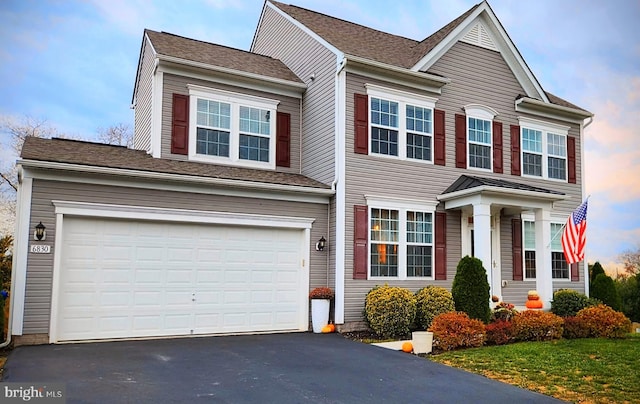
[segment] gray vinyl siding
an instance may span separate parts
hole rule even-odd
[[[300,173],[300,100],[293,97],[288,97],[271,93],[243,88],[235,86],[165,73],[163,76],[164,85],[163,89],[162,112],[162,136],[161,144],[162,158],[166,158],[178,160],[187,160],[189,156],[172,154],[171,151],[171,139],[173,94],[176,93],[186,95],[190,94],[186,84],[191,84],[238,93],[247,94],[259,97],[279,100],[280,102],[277,108],[278,112],[290,113],[291,117],[290,160],[290,167],[276,167],[277,171],[296,173]],[[190,126],[196,123],[190,122]]]
[[[308,85],[307,90],[303,96],[302,151],[302,174],[325,183],[331,183],[334,178],[335,100],[336,55],[329,50],[270,7],[266,6],[262,21],[256,33],[252,51],[261,54],[280,59]],[[313,74],[315,80],[310,79]]]
[[[525,93],[498,52],[463,43],[456,43],[429,71],[448,78],[452,81],[444,87],[441,95],[429,94],[391,83],[364,77],[351,73],[347,75],[346,148],[346,228],[345,241],[347,248],[345,259],[345,321],[360,321],[365,294],[374,286],[386,282],[378,280],[353,280],[353,205],[366,205],[365,195],[433,201],[462,174],[475,175],[524,183],[565,193],[571,198],[555,204],[554,217],[564,217],[580,203],[582,178],[579,130],[578,125],[572,125],[568,135],[576,138],[577,184],[516,176],[510,175],[510,125],[518,125],[517,117],[525,114],[515,112],[514,102],[517,95]],[[365,82],[438,98],[435,108],[445,110],[446,158],[445,166],[354,153],[353,106],[354,93],[366,94]],[[498,111],[497,121],[503,122],[503,160],[504,174],[468,169],[455,168],[455,113],[464,114],[463,106],[474,103],[485,105]],[[447,211],[447,281],[398,281],[390,278],[387,284],[400,286],[415,290],[428,283],[447,287],[451,286],[457,264],[461,258],[460,211]],[[521,282],[517,286],[512,278],[511,250],[510,230],[502,234],[502,278],[510,282],[504,292],[517,303],[535,283]],[[575,282],[563,282],[564,287],[581,288],[582,284]],[[444,210],[444,205],[439,204],[437,210]],[[511,222],[503,218],[505,227]]]
[[[514,281],[513,276],[512,219],[520,217],[518,216],[501,216],[500,226],[501,270],[502,280],[507,282],[507,286],[502,288],[502,295],[503,301],[511,303],[521,307],[525,305],[527,298],[527,291],[536,289],[536,280]],[[524,262],[523,264],[523,272],[524,270]]]
[[[145,37],[143,45],[141,66],[135,102],[134,121],[135,119],[134,132],[134,148],[149,152],[151,149],[151,135],[152,127],[153,81],[154,58],[148,42]]]
[[[34,179],[33,186],[30,229],[41,221],[47,228],[47,238],[44,244],[55,246],[56,227],[53,200],[168,208],[223,212],[231,212],[293,217],[316,218],[312,225],[309,248],[310,254],[310,287],[325,286],[327,282],[327,265],[325,252],[315,252],[315,244],[318,239],[327,234],[327,204],[295,202],[191,193],[109,186],[71,182],[63,182]],[[50,254],[28,254],[26,289],[23,334],[47,334],[49,330],[54,253]]]

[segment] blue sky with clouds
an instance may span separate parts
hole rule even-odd
[[[248,50],[264,3],[259,0],[189,0],[181,1],[135,0],[5,0],[0,3],[0,115],[30,116],[45,119],[64,133],[88,139],[94,138],[98,128],[121,122],[133,124],[133,113],[130,106],[143,29],[149,28]],[[596,119],[586,130],[586,191],[590,196],[588,235],[588,261],[599,260],[611,271],[617,255],[624,250],[640,248],[640,111],[640,3],[636,0],[539,0],[535,1],[493,0],[490,5],[544,88],[594,113]],[[331,0],[293,0],[292,4],[414,39],[423,39],[473,6],[474,0],[427,1]],[[3,138],[0,164],[4,166],[14,161]]]

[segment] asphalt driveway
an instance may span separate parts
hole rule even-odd
[[[285,334],[211,337],[19,347],[10,354],[6,363],[3,382],[61,382],[66,384],[67,403],[142,403],[189,402],[244,403],[497,403],[554,403],[558,400],[429,361],[413,355],[348,340],[337,334],[294,333]]]

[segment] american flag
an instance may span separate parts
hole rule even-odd
[[[561,240],[563,250],[567,263],[571,264],[582,261],[584,258],[584,251],[586,242],[587,210],[588,198],[574,211],[569,215]]]

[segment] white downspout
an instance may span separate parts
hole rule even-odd
[[[331,184],[331,188],[335,193],[336,213],[335,268],[335,309],[334,318],[335,324],[344,324],[345,300],[345,257],[346,249],[344,235],[345,237],[346,199],[345,181],[343,177],[344,173],[345,155],[345,140],[343,137],[346,131],[344,128],[345,123],[346,103],[345,99],[346,89],[346,78],[340,78],[347,61],[343,54],[342,59],[338,62],[334,79],[335,95],[335,121],[334,125],[335,129],[334,140],[334,179]]]
[[[593,117],[592,115],[586,123],[581,123],[580,131],[581,145],[581,165],[583,174],[582,187],[582,200],[586,194],[584,177],[585,167],[585,150],[584,131],[593,121]],[[585,253],[584,264],[584,285],[585,295],[589,296],[590,291],[589,288],[589,271],[588,266],[587,253]],[[588,250],[585,251],[588,252]]]

